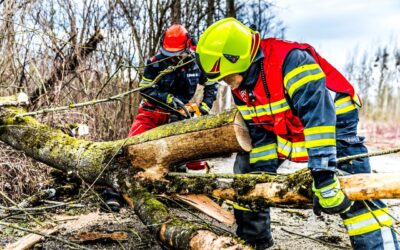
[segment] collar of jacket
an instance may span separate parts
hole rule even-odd
[[[242,88],[250,90],[254,89],[254,87],[256,83],[259,76],[260,70],[260,66],[261,66],[260,62],[264,57],[264,55],[260,47],[258,50],[253,62],[250,66],[248,70],[243,73],[242,74],[244,78],[240,88]]]

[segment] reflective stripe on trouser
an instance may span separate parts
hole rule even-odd
[[[351,243],[354,249],[358,250],[399,249],[398,241],[391,227],[392,221],[390,217],[386,212],[388,211],[385,204],[379,200],[374,200],[372,201],[366,201],[367,206],[361,201],[356,201],[349,211],[341,215],[345,226],[350,237]],[[368,152],[363,142],[364,138],[356,136],[349,136],[349,137],[337,139],[337,156],[341,157],[349,155],[354,155]],[[360,158],[347,163],[339,164],[338,168],[352,174],[361,173],[369,173],[371,170],[368,158]],[[369,210],[370,208],[374,214],[372,214]]]
[[[250,153],[250,156],[249,163],[252,164],[262,161],[267,161],[278,158],[277,153],[277,144],[275,143],[271,143],[273,144],[269,144],[262,146],[253,148]]]

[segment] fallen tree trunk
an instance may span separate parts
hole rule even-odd
[[[31,117],[16,118],[15,115],[25,111],[21,108],[9,107],[0,109],[0,139],[15,148],[24,151],[27,155],[65,172],[74,172],[89,183],[95,182],[109,185],[130,195],[133,200],[136,213],[141,219],[157,236],[165,245],[178,249],[190,248],[195,249],[205,249],[207,244],[215,249],[222,249],[226,247],[233,249],[248,249],[234,238],[215,234],[203,225],[186,222],[170,214],[167,208],[138,186],[137,180],[145,178],[160,179],[172,164],[192,159],[208,157],[251,149],[251,145],[243,123],[236,111],[228,112],[210,119],[202,118],[195,120],[190,120],[164,126],[132,138],[111,142],[93,142],[71,137],[63,133],[59,130],[53,129],[41,124]],[[224,138],[224,143],[220,143],[214,138]],[[185,149],[180,148],[180,141],[184,141]],[[139,144],[143,147],[141,152]]]
[[[89,183],[95,182],[109,185],[132,196],[136,212],[147,226],[162,225],[152,229],[165,244],[173,247],[198,245],[203,247],[205,243],[191,243],[196,236],[201,240],[200,234],[207,234],[211,245],[224,240],[201,226],[188,224],[168,214],[168,210],[141,187],[145,186],[151,191],[178,193],[202,193],[234,201],[254,209],[281,204],[293,204],[297,206],[309,204],[312,196],[311,187],[312,178],[309,172],[304,170],[291,175],[236,175],[232,182],[220,181],[217,177],[211,178],[167,177],[167,180],[162,178],[172,164],[202,158],[224,155],[235,152],[251,150],[251,143],[243,122],[235,110],[215,116],[209,116],[179,122],[162,126],[137,136],[122,140],[107,142],[94,142],[70,137],[59,130],[53,129],[41,124],[31,117],[14,117],[18,114],[25,111],[20,108],[3,106],[0,110],[0,140],[36,159],[65,172],[74,172]],[[400,183],[395,181],[397,176],[389,180],[396,188],[385,188],[385,192],[381,192],[384,180],[374,175],[364,175],[363,179],[355,175],[340,178],[344,190],[351,199],[400,198]],[[355,185],[351,180],[357,180],[358,189],[354,189]],[[374,177],[377,184],[371,182]],[[164,221],[168,217],[172,221]]]
[[[236,111],[227,112],[215,117],[202,117],[197,119],[187,120],[162,126],[137,136],[121,140],[108,142],[93,142],[68,136],[61,131],[41,124],[31,117],[14,118],[16,114],[25,111],[20,108],[9,108],[1,110],[0,117],[0,139],[14,148],[24,151],[28,156],[65,172],[75,172],[86,181],[90,183],[96,180],[97,176],[105,170],[104,174],[99,181],[105,184],[110,184],[117,171],[128,169],[132,172],[144,172],[139,175],[154,179],[160,178],[167,172],[169,167],[180,162],[228,154],[239,151],[249,151],[251,147],[250,139],[246,131],[243,121]]]

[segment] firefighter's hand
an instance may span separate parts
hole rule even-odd
[[[207,104],[208,103],[202,102],[199,107],[199,109],[203,116],[204,115],[208,115],[211,109]]]
[[[183,102],[179,99],[175,97],[171,94],[168,94],[167,99],[167,104],[176,110],[185,106]]]
[[[315,179],[313,183],[312,189],[314,193],[313,204],[313,210],[316,215],[320,216],[322,212],[329,214],[338,214],[346,212],[350,209],[354,202],[349,200],[346,196],[341,189],[340,182],[334,174],[333,177],[323,181],[316,186]]]

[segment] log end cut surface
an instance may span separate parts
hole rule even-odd
[[[249,132],[243,119],[239,112],[238,111],[235,117],[234,125],[235,125],[234,129],[236,136],[238,142],[242,149],[247,152],[251,151],[252,148],[251,139],[249,135]]]

